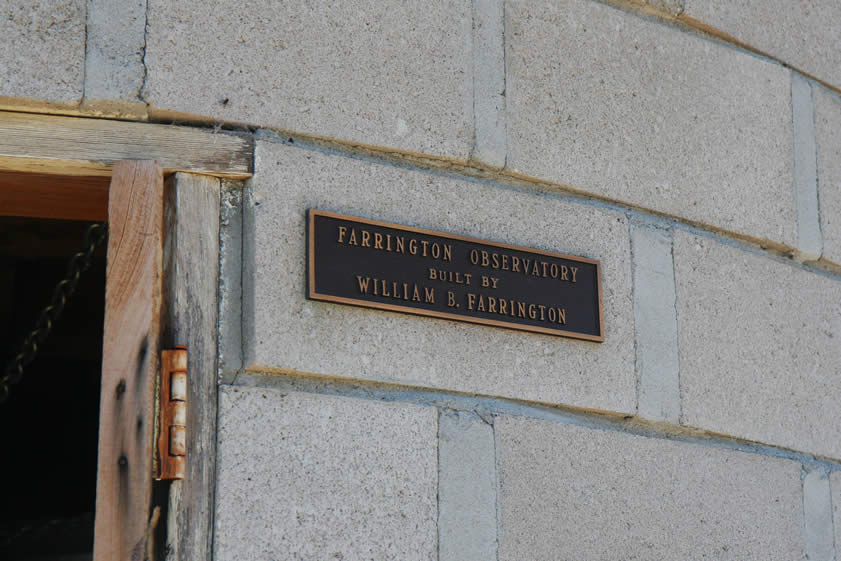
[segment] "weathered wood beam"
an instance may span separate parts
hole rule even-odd
[[[184,345],[188,347],[187,442],[187,466],[184,480],[172,482],[170,487],[166,561],[210,559],[214,497],[217,396],[216,374],[217,370],[217,295],[219,246],[220,179],[177,172],[167,179],[165,190],[165,218],[163,346]]]
[[[115,164],[110,189],[108,213],[109,229],[106,277],[106,297],[101,388],[94,553],[95,561],[146,559],[152,489],[152,451],[154,423],[155,383],[159,367],[163,245],[163,175],[156,162],[132,161]]]
[[[181,171],[227,178],[246,178],[252,174],[253,139],[247,134],[192,127],[22,113],[0,111],[0,170],[66,175],[109,176],[115,163],[122,160],[156,160],[165,173]]]

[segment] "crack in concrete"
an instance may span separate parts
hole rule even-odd
[[[144,22],[143,43],[141,49],[142,52],[140,61],[143,72],[141,83],[136,93],[137,99],[142,102],[145,102],[148,75],[147,56],[147,51],[149,27],[150,15],[150,9],[148,0],[146,0],[144,8],[145,17]]]

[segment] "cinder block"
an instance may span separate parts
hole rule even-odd
[[[805,470],[802,476],[804,521],[804,537],[806,557],[811,561],[831,561],[835,560],[833,517],[830,484],[828,473],[822,467]]]
[[[439,416],[439,480],[438,499],[439,517],[438,522],[439,552],[438,561],[485,561],[497,558],[497,492],[496,461],[493,428],[475,413],[448,411]]]
[[[0,36],[3,42],[3,48],[0,52],[0,96],[28,98],[49,102],[72,104],[79,103],[83,96],[85,53],[85,0],[33,0],[24,2],[3,2],[0,6]]]
[[[436,559],[437,415],[435,408],[296,393],[285,394],[271,389],[222,386],[220,399],[214,558],[220,561],[292,559],[318,561],[332,559],[432,560]]]
[[[836,548],[836,560],[841,561],[841,472],[835,471],[830,473],[831,495],[833,510],[834,531]]]
[[[679,333],[682,420],[684,424],[818,455],[841,458],[841,420],[838,415],[838,404],[841,400],[838,372],[841,367],[841,281],[828,275],[806,271],[797,266],[689,233],[676,231],[674,237],[674,251]]]
[[[824,243],[822,258],[841,265],[841,101],[837,94],[830,93],[821,87],[815,86],[813,90],[815,97],[815,123],[817,143],[818,185],[820,207],[821,227]]]
[[[836,86],[841,86],[841,52],[838,48],[839,35],[838,22],[841,18],[841,4],[834,0],[811,0],[807,2],[791,2],[787,0],[743,0],[736,2],[729,0],[684,0],[684,15],[717,29],[754,48]]]
[[[259,140],[256,149],[256,169],[244,202],[245,245],[244,316],[245,367],[254,370],[281,369],[563,404],[629,413],[635,412],[634,337],[628,221],[624,214],[548,195],[406,169]],[[605,340],[602,344],[499,328],[305,300],[305,209],[313,208],[597,259],[602,263]]]
[[[664,23],[596,2],[580,0],[509,0],[506,6],[508,166],[530,175],[545,178],[608,197],[762,239],[793,245],[796,240],[795,209],[792,193],[792,121],[789,71],[782,67]]]
[[[473,0],[473,79],[475,146],[471,158],[501,169],[505,166],[506,150],[505,113],[504,22],[504,0]]]
[[[495,423],[500,475],[500,498],[501,520],[500,561],[575,559],[599,560],[726,559],[803,559],[800,465],[791,461],[686,443],[514,417],[496,417]]]
[[[243,229],[242,210],[242,198],[243,192],[242,183],[237,181],[223,181],[221,187],[219,242],[220,248],[219,255],[218,320],[220,337],[218,347],[218,364],[219,378],[222,383],[231,383],[239,373],[243,366],[242,347],[242,288],[243,270],[242,233]]]
[[[678,424],[680,416],[679,360],[671,232],[654,227],[649,224],[634,222],[631,226],[633,262],[635,324],[636,340],[636,368],[638,379],[638,415],[644,418]]]
[[[88,0],[88,6],[85,85],[85,93],[86,101],[106,100],[117,100],[135,102],[139,101],[145,73],[143,62],[145,44],[146,0]]]
[[[473,142],[472,43],[472,17],[470,0],[414,3],[359,0],[341,3],[273,2],[269,0],[225,1],[221,2],[149,0],[150,17],[146,56],[148,72],[146,100],[159,108],[282,128],[352,141],[467,159]]]
[[[823,242],[820,225],[817,179],[816,132],[815,121],[815,104],[812,85],[808,81],[797,73],[792,73],[793,150],[794,154],[794,194],[797,213],[797,246],[794,255],[796,260],[803,262],[817,261],[821,255]]]

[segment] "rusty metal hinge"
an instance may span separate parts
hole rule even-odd
[[[187,374],[188,354],[187,347],[177,345],[174,349],[161,351],[161,372],[159,384],[158,406],[159,418],[156,442],[156,469],[155,478],[162,480],[184,480],[186,464],[186,450],[187,388],[188,378]]]

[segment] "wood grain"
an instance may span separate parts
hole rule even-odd
[[[145,555],[151,501],[155,379],[159,368],[163,213],[163,176],[160,168],[154,161],[116,162],[110,187],[108,212],[109,226],[106,278],[106,296],[100,412],[96,515],[94,561],[139,560]]]
[[[216,375],[217,369],[217,299],[219,242],[220,180],[211,177],[177,173],[166,181],[164,287],[164,344],[168,347],[185,344],[188,348],[187,470],[184,481],[173,481],[170,488],[168,521],[167,560],[210,559],[214,498],[217,397]]]
[[[0,216],[9,216],[91,221],[103,221],[107,220],[109,178],[100,176],[62,176],[17,172],[0,172]]]
[[[0,170],[73,175],[104,176],[110,175],[115,162],[125,160],[157,160],[165,173],[185,171],[222,177],[245,178],[252,174],[253,141],[250,135],[203,128],[21,113],[0,112]]]

